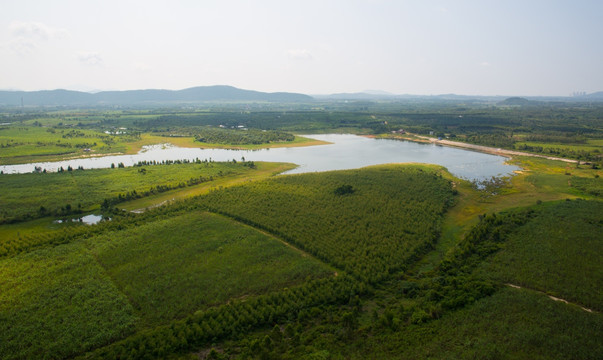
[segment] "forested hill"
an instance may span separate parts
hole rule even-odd
[[[0,91],[0,105],[13,106],[67,106],[90,105],[139,105],[159,103],[193,103],[213,101],[249,101],[272,102],[304,102],[313,101],[312,97],[303,94],[282,92],[270,93],[240,89],[230,86],[218,85],[216,86],[202,86],[179,90],[160,90],[156,89],[146,90],[108,91],[99,92],[94,94],[84,92],[64,90],[49,90],[28,92],[24,91]]]

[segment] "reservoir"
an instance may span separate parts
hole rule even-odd
[[[132,166],[141,161],[189,160],[240,161],[244,158],[248,161],[287,162],[297,164],[298,167],[286,173],[302,173],[335,170],[351,169],[380,164],[410,162],[436,164],[446,167],[455,176],[471,180],[482,180],[497,176],[507,176],[520,169],[516,166],[505,164],[505,157],[438,145],[386,139],[374,139],[353,135],[327,134],[325,135],[304,135],[311,138],[330,142],[331,144],[304,147],[276,148],[257,150],[240,150],[181,148],[168,144],[148,146],[135,155],[123,155],[76,159],[57,162],[48,162],[0,166],[0,170],[6,173],[22,173],[33,172],[36,167],[50,171],[55,171],[62,166],[65,170],[70,165],[74,170],[81,166],[85,169],[98,168],[106,168],[122,163],[126,166]]]

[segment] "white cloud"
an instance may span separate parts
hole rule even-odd
[[[305,49],[291,49],[287,51],[288,55],[291,59],[300,60],[309,60],[313,59],[313,57],[309,51]]]
[[[70,33],[65,29],[52,27],[43,23],[35,22],[22,22],[14,21],[9,26],[9,30],[14,37],[21,38],[25,38],[41,40],[58,39],[68,37]]]
[[[102,66],[103,64],[103,60],[100,54],[95,52],[80,52],[78,55],[78,60],[83,64],[91,66]]]
[[[11,38],[5,45],[13,52],[19,55],[25,55],[30,54],[40,47],[44,43],[56,39],[62,39],[68,37],[69,35],[68,31],[64,29],[51,27],[42,23],[34,22],[23,22],[13,21],[8,27]]]
[[[36,43],[30,39],[22,38],[21,37],[10,40],[8,44],[8,48],[13,52],[19,55],[26,55],[32,53],[37,47]]]
[[[485,61],[478,64],[482,67],[489,67],[492,65],[489,62]]]

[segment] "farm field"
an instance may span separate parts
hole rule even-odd
[[[384,278],[435,243],[439,233],[441,217],[453,200],[451,184],[438,173],[441,169],[419,166],[394,167],[378,166],[364,169],[280,177],[268,181],[211,193],[199,200],[211,211],[218,212],[282,236],[294,245],[311,253],[341,269],[369,282]]]
[[[30,324],[29,332],[45,334],[52,344],[38,343],[19,353],[21,327],[8,325],[6,353],[20,359],[35,354],[63,357],[94,350],[85,357],[102,358],[131,354],[134,346],[138,355],[178,353],[187,358],[187,349],[203,348],[211,338],[215,350],[232,357],[250,357],[252,353],[295,358],[307,352],[357,358],[380,354],[385,357],[426,356],[433,353],[464,357],[480,353],[508,353],[523,357],[543,350],[539,345],[526,345],[521,338],[504,332],[511,326],[522,326],[533,338],[546,337],[550,343],[547,358],[592,345],[597,355],[597,346],[588,335],[599,331],[598,314],[589,315],[575,305],[557,304],[547,294],[599,310],[601,303],[593,289],[599,287],[598,241],[592,236],[600,231],[600,201],[589,193],[555,177],[593,179],[598,170],[579,167],[567,176],[565,165],[542,159],[524,159],[525,171],[495,190],[496,194],[474,189],[470,183],[456,179],[439,167],[422,165],[377,166],[356,170],[284,176],[215,189],[140,214],[118,215],[110,223],[89,227],[78,225],[47,232],[41,245],[1,258],[3,297],[5,319]],[[556,341],[574,327],[563,325],[563,331],[537,332],[538,327],[562,324],[581,326],[584,336],[572,337],[564,351]],[[44,308],[54,308],[72,320],[50,328],[26,319],[49,316]],[[487,317],[497,325],[484,331],[485,322],[468,322],[491,303],[496,304]],[[531,212],[521,210],[479,220],[477,214],[508,209],[525,204]],[[471,347],[444,347],[446,341],[461,341],[459,337],[476,339]],[[40,258],[55,265],[60,278],[35,266]],[[530,323],[522,314],[510,319],[501,314],[509,308],[530,312]],[[76,283],[74,293],[68,292],[41,302],[40,298]],[[498,333],[516,340],[504,344],[486,340]],[[67,244],[59,245],[52,239],[72,228]],[[104,306],[86,300],[86,294],[100,292]],[[550,232],[548,245],[535,243],[544,229]],[[464,323],[462,332],[449,333],[447,325],[459,322]],[[549,276],[544,282],[534,277],[530,265]],[[112,313],[111,323],[93,320],[95,315]],[[61,335],[70,329],[81,329],[74,338]],[[588,196],[594,200],[547,201]],[[68,308],[62,303],[75,296],[79,300]],[[588,258],[581,255],[586,246],[594,250]],[[410,346],[419,342],[430,343],[426,349]],[[481,234],[500,234],[495,238],[482,238]],[[90,317],[75,316],[79,311],[87,311]],[[169,166],[196,167],[200,164],[182,164]],[[523,289],[510,288],[505,283],[515,283]],[[555,313],[556,324],[545,319]],[[233,333],[248,335],[235,341]],[[54,341],[58,336],[66,339],[64,344]],[[591,282],[580,281],[586,272]],[[264,345],[266,335],[273,344]],[[237,179],[236,173],[223,179]],[[24,291],[22,283],[33,288]],[[26,300],[23,294],[36,294]],[[279,323],[279,330],[269,329]]]
[[[248,227],[216,215],[195,211],[161,220],[149,221],[143,225],[117,231],[108,231],[88,239],[77,240],[65,245],[43,248],[0,260],[0,310],[4,318],[0,352],[2,358],[59,357],[71,356],[87,349],[108,343],[134,331],[161,324],[226,302],[232,298],[260,294],[299,284],[314,279],[333,276],[333,271],[316,260],[286,246],[279,241]]]
[[[319,311],[321,304],[348,301],[350,294],[367,286],[345,274],[350,271],[355,278],[362,278],[362,270],[346,263],[325,248],[316,245],[297,250],[284,245],[281,241],[297,236],[294,226],[275,231],[269,223],[256,227],[275,234],[281,240],[271,239],[271,246],[265,236],[243,223],[251,223],[236,217],[229,218],[204,212],[208,204],[222,204],[226,208],[233,206],[229,199],[238,198],[241,192],[250,194],[247,201],[265,201],[265,186],[256,187],[256,181],[236,187],[213,191],[206,195],[148,211],[140,215],[132,215],[93,227],[80,235],[76,233],[67,244],[42,246],[3,258],[6,272],[15,267],[22,259],[42,253],[51,258],[56,251],[67,251],[68,260],[74,252],[93,259],[94,271],[104,279],[111,279],[113,296],[128,300],[129,309],[124,316],[130,319],[125,330],[118,334],[136,333],[137,329],[148,327],[161,331],[161,324],[169,324],[180,319],[203,318],[217,304],[220,313],[235,311],[221,304],[244,296],[236,306],[244,306],[249,301],[264,301],[261,294],[275,292],[284,287],[296,289],[295,296],[280,292],[283,304],[304,304]],[[449,182],[441,177],[439,168],[414,166],[409,168],[397,166],[346,172],[278,177],[265,183],[275,188],[280,181],[283,193],[314,194],[312,201],[323,195],[329,196],[333,206],[327,209],[334,220],[360,209],[368,216],[369,224],[352,230],[349,239],[360,246],[364,226],[384,227],[383,238],[392,238],[396,219],[424,223],[427,233],[397,235],[399,246],[392,243],[395,259],[409,263],[431,243],[437,235],[439,221],[452,195]],[[376,257],[369,251],[355,252],[367,272],[366,277],[372,281],[388,276],[388,271],[399,268],[401,264],[378,263],[367,267]],[[316,208],[301,206],[294,212],[281,211],[279,221],[286,223],[298,218],[310,221]],[[11,297],[5,308],[9,317],[16,301],[21,301],[18,286],[2,293]],[[274,311],[273,319],[299,314],[301,308],[283,313],[276,308],[271,310],[263,305],[256,308],[261,312]],[[64,349],[67,353],[102,345],[98,340],[86,342],[73,340],[81,347]],[[253,324],[265,324],[268,319],[249,314],[244,329]],[[299,302],[297,294],[317,287],[325,289]],[[273,206],[277,209],[287,206],[286,197],[275,196]],[[423,211],[412,217],[412,212],[427,206],[435,210],[428,219]],[[396,198],[412,195],[413,200],[401,208]],[[313,225],[326,227],[320,232],[326,234],[334,228],[330,221]],[[379,178],[384,188],[374,190],[367,185]],[[41,295],[48,291],[43,282],[33,282]],[[20,283],[15,274],[8,272],[1,278]],[[380,206],[366,208],[365,203],[376,200]],[[73,275],[67,273],[63,279],[68,283]],[[402,187],[413,183],[420,184],[413,188]],[[19,337],[12,333],[11,344]],[[338,191],[342,184],[352,186]],[[331,279],[327,282],[317,282],[320,278]],[[389,192],[395,189],[397,193],[391,198]],[[108,338],[119,336],[109,332]],[[224,200],[217,199],[223,192]],[[35,311],[28,316],[38,316]]]
[[[6,174],[0,177],[0,185],[4,190],[0,196],[3,207],[0,216],[0,222],[13,222],[51,215],[56,216],[66,216],[100,209],[101,205],[115,206],[125,201],[159,194],[170,190],[187,188],[202,184],[208,185],[224,177],[253,176],[255,172],[264,173],[262,165],[250,167],[248,163],[216,163],[205,161],[199,161],[193,164],[182,163],[168,164],[150,164],[132,167],[120,168],[117,163],[113,169],[105,169],[73,170],[51,173]]]

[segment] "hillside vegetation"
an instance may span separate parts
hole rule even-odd
[[[2,310],[9,322],[3,334],[4,356],[11,358],[34,356],[65,357],[109,343],[128,334],[133,334],[120,343],[101,349],[91,355],[105,358],[130,356],[154,356],[191,349],[213,339],[226,339],[286,320],[311,319],[325,310],[324,306],[346,304],[367,292],[367,281],[376,282],[388,278],[390,273],[409,265],[430,248],[437,237],[441,219],[453,196],[450,182],[441,177],[439,170],[426,167],[374,167],[362,170],[290,176],[214,191],[205,196],[149,211],[140,215],[115,215],[114,220],[92,227],[74,227],[69,232],[40,235],[42,246],[26,248],[18,255],[10,255],[3,260]],[[41,297],[59,288],[44,280],[46,274],[32,262],[33,268],[25,270],[24,260],[43,255],[63,268],[60,287],[73,287],[82,269],[66,264],[80,257],[92,259],[83,263],[95,280],[87,280],[75,288],[87,288],[96,282],[110,280],[108,298],[127,302],[128,306],[109,307],[118,311],[121,327],[107,326],[93,318],[108,313],[90,301],[87,294],[103,291],[103,287],[80,292],[75,303],[68,291],[59,298],[49,297],[44,308],[35,307],[21,286],[32,287]],[[68,319],[63,326],[49,327],[27,320],[51,315],[47,309],[63,307]],[[58,349],[48,346],[41,334],[47,332],[51,338],[61,337],[63,332],[81,327],[77,337]],[[248,227],[241,221],[269,232],[307,252],[295,250]],[[78,323],[80,311],[88,311],[92,318],[84,323]],[[205,213],[204,209],[225,214],[231,209],[230,219]],[[267,218],[259,207],[262,202],[273,212]],[[375,232],[374,241],[366,242],[367,231]],[[31,324],[26,337],[20,324]],[[106,334],[102,337],[87,338],[88,333]],[[349,260],[339,255],[337,249],[354,258]],[[358,224],[353,227],[341,226],[341,221]],[[311,236],[309,225],[322,237]],[[317,263],[313,255],[333,266]],[[287,194],[292,195],[298,206],[293,206]],[[17,307],[17,303],[32,304],[27,307]],[[261,216],[244,219],[244,214]],[[386,244],[386,251],[379,249],[379,244]],[[20,280],[22,276],[32,277],[30,281]],[[234,210],[247,203],[238,214]],[[15,348],[30,349],[16,353]],[[266,197],[271,188],[274,196]],[[24,268],[16,274],[12,269]]]
[[[75,238],[67,244],[42,248],[4,259],[0,263],[0,312],[3,318],[0,334],[0,357],[8,359],[35,358],[62,358],[75,355],[85,350],[107,344],[133,332],[181,318],[212,306],[223,304],[234,298],[275,291],[284,287],[302,284],[312,279],[333,276],[333,271],[319,262],[288,247],[277,240],[248,227],[222,217],[197,211],[189,213],[172,213],[164,219],[160,214],[148,215],[145,223],[138,226],[135,219],[123,221],[112,229],[108,229],[97,235]]]
[[[551,269],[544,283],[558,282],[557,288],[568,294],[586,294],[601,282],[600,257],[601,207],[601,202],[576,200],[534,206],[486,216],[450,251],[442,262],[431,271],[417,274],[413,268],[380,284],[373,292],[345,306],[333,307],[311,319],[303,319],[292,326],[292,331],[274,329],[256,334],[249,339],[225,342],[223,349],[233,358],[277,358],[294,359],[309,356],[327,358],[386,358],[390,359],[431,358],[563,359],[567,358],[598,359],[603,355],[603,345],[599,335],[603,329],[603,315],[599,312],[588,312],[572,302],[568,304],[549,298],[549,288],[535,289],[510,287],[506,282],[521,270],[544,265],[542,272]],[[581,297],[580,304],[592,299],[596,310],[602,305],[595,290],[593,295]],[[580,254],[594,242],[593,256],[583,258]],[[535,274],[526,283],[538,288],[539,276]],[[540,239],[539,234],[558,234],[552,239]],[[549,228],[550,214],[560,225]],[[573,273],[588,274],[588,281],[583,281]],[[534,247],[555,251],[525,251]],[[511,265],[505,260],[509,258],[515,259]],[[591,214],[582,219],[579,214]],[[548,264],[558,264],[553,269]]]
[[[603,311],[603,294],[599,291],[603,286],[603,269],[601,265],[603,258],[603,241],[601,241],[601,230],[603,226],[603,202],[578,200],[542,205],[535,208],[535,217],[509,236],[499,251],[489,262],[480,267],[481,276],[490,277],[502,283],[508,283],[539,291],[580,304],[598,311]]]
[[[60,172],[0,176],[0,359],[474,359],[603,359],[603,285],[602,150],[601,106],[594,104],[543,103],[530,100],[521,105],[425,100],[429,103],[352,101],[303,104],[216,104],[204,107],[129,109],[46,109],[37,111],[7,110],[0,115],[0,162],[9,163],[113,152],[136,152],[143,145],[168,142],[182,146],[234,147],[226,143],[257,141],[242,135],[272,136],[292,132],[347,132],[415,138],[400,131],[453,138],[474,143],[571,157],[581,162],[571,163],[519,155],[509,161],[523,168],[510,178],[494,178],[479,184],[455,178],[442,167],[430,165],[384,165],[352,170],[272,177],[294,164],[195,161],[161,164],[146,162],[133,167],[98,170],[65,169]],[[79,222],[53,223],[92,211],[104,214],[106,220],[90,227]],[[194,135],[221,125],[230,129],[202,139],[219,143],[193,142]],[[282,139],[258,139],[280,145]],[[298,137],[286,145],[304,142]],[[264,147],[264,143],[237,146]],[[258,131],[234,130],[240,126]]]
[[[199,201],[211,211],[218,212],[277,234],[298,247],[313,254],[336,267],[366,281],[372,282],[383,279],[429,249],[436,242],[439,235],[441,217],[453,200],[450,182],[435,171],[418,167],[392,167],[385,166],[354,170],[280,177],[266,182],[255,183],[242,187],[235,187],[209,194]]]
[[[195,140],[202,143],[217,144],[240,145],[247,145],[252,144],[256,145],[261,144],[266,144],[274,142],[292,142],[295,138],[295,136],[289,133],[277,131],[270,131],[255,129],[248,129],[240,130],[216,128],[208,127],[208,128],[201,129],[195,137]]]
[[[183,188],[205,183],[210,183],[227,176],[234,176],[255,172],[255,164],[242,162],[236,163],[217,163],[199,160],[190,165],[188,161],[164,164],[143,164],[139,166],[123,168],[116,164],[114,169],[68,170],[50,173],[7,174],[0,176],[0,187],[4,190],[0,194],[0,201],[3,205],[0,211],[0,223],[16,222],[46,216],[67,216],[97,209],[104,205],[105,208],[112,207],[125,201],[158,194],[175,189]]]
[[[484,204],[507,197],[522,199],[526,196],[507,190],[499,195],[484,197],[464,183],[452,184],[447,173],[435,166],[391,165],[354,170],[284,176],[223,189],[138,214],[114,212],[114,220],[90,227],[81,225],[27,237],[38,246],[23,245],[20,251],[9,252],[0,262],[0,310],[3,316],[0,354],[7,359],[84,357],[89,358],[164,358],[168,355],[194,359],[200,351],[211,358],[299,358],[309,355],[328,358],[419,358],[438,357],[471,358],[484,356],[500,358],[600,358],[603,350],[599,337],[603,323],[600,312],[587,313],[580,305],[599,311],[602,307],[598,291],[603,277],[600,264],[601,202],[594,200],[557,201],[483,216],[440,258],[431,256],[433,248],[441,252],[439,240],[446,214],[473,199]],[[569,304],[553,301],[548,294],[565,299]],[[423,259],[432,259],[432,265],[426,268]],[[15,239],[10,246],[22,246]],[[538,177],[547,183],[547,174]],[[577,191],[565,183],[568,191]]]

